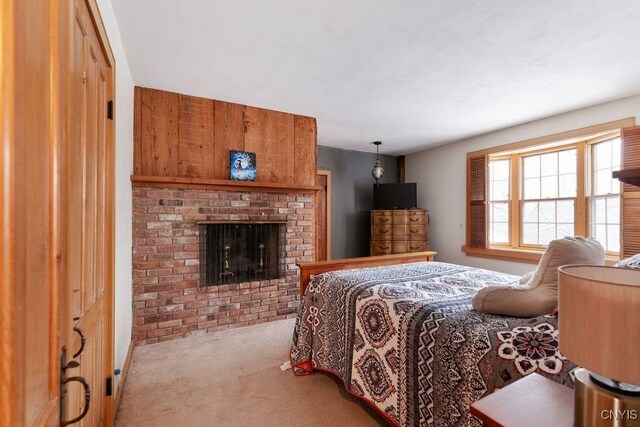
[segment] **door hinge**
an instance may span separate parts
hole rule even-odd
[[[111,100],[110,99],[107,103],[107,118],[111,120],[113,120],[113,101]]]
[[[113,390],[113,378],[114,377],[110,376],[106,378],[106,396],[112,396]]]

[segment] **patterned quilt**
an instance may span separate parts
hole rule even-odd
[[[469,405],[484,396],[528,374],[536,372],[563,384],[574,387],[569,372],[575,367],[559,353],[557,319],[552,315],[529,319],[513,318],[482,314],[471,309],[471,299],[480,288],[493,284],[516,283],[519,277],[481,269],[438,262],[425,262],[394,266],[339,271],[317,275],[311,280],[298,313],[291,352],[291,363],[296,375],[310,374],[316,369],[332,372],[343,381],[348,391],[368,401],[393,424],[403,426],[480,426],[481,422],[469,413]]]

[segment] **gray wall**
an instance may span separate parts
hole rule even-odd
[[[376,154],[319,146],[318,151],[318,168],[330,170],[332,177],[332,210],[331,214],[332,228],[331,232],[332,236],[331,255],[333,259],[363,256],[369,256],[369,212],[372,207],[373,199],[372,191],[374,180],[371,175],[371,170],[375,162]],[[397,157],[388,155],[379,155],[384,171],[382,182],[387,183],[395,183],[397,174]]]

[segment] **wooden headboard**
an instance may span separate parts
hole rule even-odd
[[[401,264],[415,262],[433,261],[437,252],[429,251],[412,253],[387,255],[341,259],[324,261],[298,263],[297,265],[300,269],[300,292],[301,300],[311,279],[314,275],[326,272],[349,269]]]

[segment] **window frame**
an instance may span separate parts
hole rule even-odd
[[[523,224],[521,213],[524,201],[544,201],[575,200],[574,209],[574,235],[580,235],[577,230],[584,230],[583,234],[587,232],[587,227],[579,222],[584,220],[583,216],[586,212],[580,210],[579,205],[583,202],[579,199],[584,193],[584,186],[580,182],[580,177],[584,175],[584,151],[586,147],[585,141],[578,141],[567,144],[562,144],[536,149],[530,149],[533,145],[524,150],[517,151],[507,155],[498,154],[488,156],[488,164],[494,160],[502,160],[506,158],[510,158],[511,171],[510,176],[510,197],[509,202],[510,218],[509,225],[510,243],[506,245],[487,242],[487,249],[505,249],[535,251],[543,251],[547,246],[528,244],[524,243],[522,234]],[[576,172],[577,180],[575,197],[566,197],[530,199],[524,199],[524,177],[523,158],[527,157],[568,150],[576,149],[576,159],[577,165]]]
[[[488,189],[487,194],[487,236],[491,236],[491,224],[492,212],[490,211],[492,202],[501,203],[507,203],[508,216],[509,220],[508,223],[509,233],[508,231],[509,238],[509,242],[503,243],[504,242],[490,244],[491,247],[506,248],[511,247],[512,243],[511,229],[512,227],[512,195],[513,189],[511,177],[513,173],[513,162],[511,156],[507,155],[502,156],[496,156],[488,160],[487,167],[489,169],[489,163],[494,160],[498,161],[503,160],[509,160],[509,196],[507,200],[497,200],[495,201],[491,200],[491,189]],[[488,174],[487,185],[491,185],[491,177],[490,171]],[[491,237],[487,237],[488,242]]]
[[[591,211],[591,200],[601,199],[605,200],[609,197],[614,196],[618,197],[620,208],[620,219],[618,224],[620,229],[620,233],[622,233],[622,222],[623,186],[622,182],[618,181],[618,191],[604,194],[596,194],[594,189],[597,176],[596,163],[593,158],[595,146],[600,143],[606,142],[613,139],[620,138],[621,146],[621,157],[622,155],[622,134],[616,135],[609,134],[589,141],[589,145],[587,153],[588,158],[589,172],[587,187],[586,201],[587,215],[587,230],[590,235],[592,222],[590,217]],[[606,256],[621,257],[622,249],[622,236],[619,237],[620,247],[618,252],[610,251],[605,249]],[[622,157],[620,160],[620,167],[622,167]],[[608,239],[608,230],[607,237]]]
[[[635,125],[635,117],[624,119],[575,130],[472,152],[467,154],[467,160],[480,157],[485,157],[487,172],[485,183],[487,189],[490,183],[488,171],[490,161],[509,158],[511,174],[509,206],[509,222],[510,244],[493,244],[489,242],[490,230],[490,202],[487,190],[486,206],[486,243],[484,248],[467,244],[461,248],[469,256],[473,256],[531,263],[537,263],[546,246],[522,244],[522,223],[521,213],[523,200],[522,193],[523,178],[522,173],[522,157],[576,148],[576,171],[577,181],[576,185],[574,235],[589,236],[591,231],[589,216],[592,180],[594,163],[592,159],[591,147],[596,143],[617,137],[622,138],[621,129]],[[616,260],[620,258],[620,253],[607,252],[608,260]],[[467,224],[470,220],[470,213],[467,207]],[[562,198],[548,200],[558,200]]]

